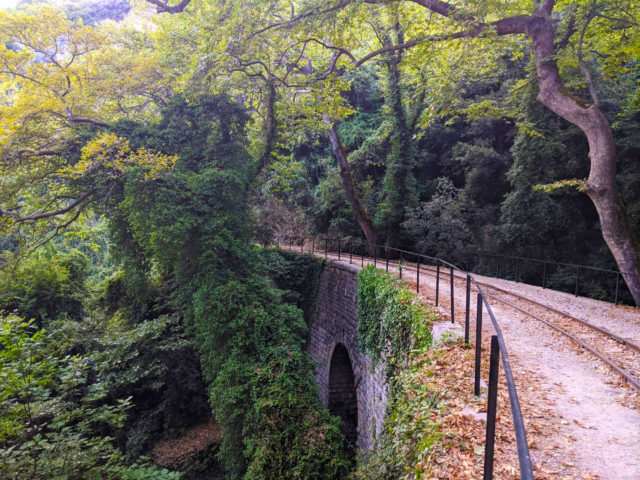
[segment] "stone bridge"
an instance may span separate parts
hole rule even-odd
[[[332,262],[327,262],[322,274],[316,300],[315,312],[311,328],[309,352],[317,364],[315,378],[320,388],[320,397],[322,402],[330,411],[343,419],[343,431],[348,440],[357,447],[366,450],[371,450],[376,435],[380,433],[383,426],[387,393],[385,381],[384,369],[381,365],[372,372],[370,359],[359,348],[357,338],[358,313],[357,308],[358,266]]]

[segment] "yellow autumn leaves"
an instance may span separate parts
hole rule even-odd
[[[156,178],[163,174],[172,170],[177,160],[177,156],[169,156],[149,149],[141,148],[134,151],[130,146],[129,141],[112,133],[104,133],[88,143],[82,150],[81,160],[73,166],[68,166],[60,170],[61,174],[75,180],[90,175],[98,170],[110,177],[115,178],[128,167],[138,166],[144,173],[144,179],[148,180]]]

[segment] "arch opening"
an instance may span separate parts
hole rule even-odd
[[[335,348],[332,355],[329,371],[329,411],[342,419],[342,432],[350,446],[354,448],[357,440],[358,412],[357,397],[353,370],[351,360],[345,345],[338,343]]]

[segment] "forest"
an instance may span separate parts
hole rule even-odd
[[[640,305],[640,3],[632,0],[179,0],[23,0],[0,11],[0,477],[15,479],[314,479],[375,478],[344,443],[339,420],[319,404],[306,347],[313,291],[322,262],[261,247],[305,237],[340,238],[352,245],[389,245],[467,265],[480,252],[619,271],[621,303]],[[198,427],[209,441],[193,455],[160,454],[158,442]],[[614,277],[595,274],[584,278],[580,294],[610,301]],[[574,267],[559,268],[550,276],[548,286],[573,292]],[[406,478],[399,467],[380,478]]]

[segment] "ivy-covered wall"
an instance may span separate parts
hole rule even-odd
[[[358,480],[388,480],[406,478],[418,479],[431,478],[429,472],[430,460],[438,449],[441,436],[439,431],[440,421],[439,414],[444,396],[425,381],[433,376],[432,357],[437,350],[432,349],[431,328],[436,318],[434,311],[403,283],[394,276],[369,266],[361,270],[358,277],[358,340],[364,352],[370,356],[374,365],[384,365],[389,392],[387,403],[387,413],[381,435],[377,437],[374,448],[369,455],[360,462],[353,475]]]

